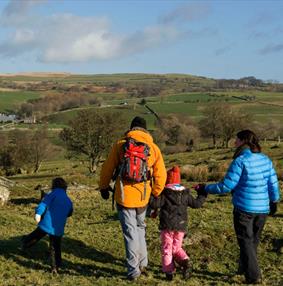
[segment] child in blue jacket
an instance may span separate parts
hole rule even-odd
[[[31,247],[47,234],[49,235],[50,240],[51,262],[51,273],[57,273],[59,268],[61,264],[61,239],[64,233],[64,228],[66,223],[67,217],[71,216],[73,211],[73,207],[72,202],[66,193],[67,188],[67,184],[64,179],[60,178],[55,178],[52,182],[52,191],[44,196],[43,200],[39,204],[35,211],[35,219],[39,226],[31,233],[23,237],[22,242],[22,248],[25,249]]]

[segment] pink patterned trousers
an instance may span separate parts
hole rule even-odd
[[[178,263],[184,260],[189,259],[188,255],[182,247],[183,238],[185,233],[180,231],[174,231],[162,230],[160,236],[161,240],[162,254],[162,268],[163,272],[168,273],[173,273],[175,269],[175,267],[174,260]]]

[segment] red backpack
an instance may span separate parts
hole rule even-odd
[[[144,200],[146,195],[146,181],[150,179],[150,174],[148,166],[148,159],[150,148],[146,143],[140,142],[132,138],[127,138],[125,143],[123,146],[123,153],[120,166],[119,167],[120,186],[121,186],[122,200],[124,196],[123,191],[123,181],[130,182],[138,183],[143,182],[145,183],[144,194]]]

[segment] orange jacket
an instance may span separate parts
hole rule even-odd
[[[132,208],[143,207],[147,205],[150,197],[151,191],[156,198],[161,193],[164,188],[166,180],[166,170],[161,152],[160,150],[154,142],[150,134],[146,130],[139,128],[134,128],[127,133],[126,136],[114,144],[110,153],[103,165],[100,176],[100,181],[99,185],[100,189],[104,189],[108,187],[116,168],[119,166],[123,151],[122,149],[123,145],[126,141],[127,136],[134,139],[137,141],[145,143],[150,147],[150,153],[148,159],[148,166],[151,171],[153,179],[152,187],[149,181],[147,181],[146,190],[146,195],[145,199],[143,198],[144,190],[144,182],[139,183],[123,182],[124,201],[123,199],[122,201],[120,184],[118,176],[115,185],[115,193],[114,198],[117,203],[126,207]]]

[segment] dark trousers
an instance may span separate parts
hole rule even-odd
[[[245,276],[246,280],[250,281],[254,281],[259,280],[261,276],[260,269],[258,264],[257,255],[257,248],[260,240],[260,236],[264,226],[266,220],[267,214],[255,214],[243,212],[238,210],[234,210],[234,226],[237,238],[238,244],[240,248],[240,259],[239,264]]]
[[[50,243],[50,248],[51,264],[52,268],[59,268],[61,265],[61,236],[59,236],[49,235]],[[38,227],[35,230],[23,238],[23,248],[29,248],[35,244],[42,238],[47,235],[47,233]]]

